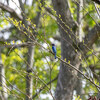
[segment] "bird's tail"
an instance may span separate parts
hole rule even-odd
[[[56,52],[55,54],[55,60],[56,58]]]

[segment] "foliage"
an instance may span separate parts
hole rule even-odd
[[[8,100],[20,100],[17,98],[25,98],[26,84],[26,77],[27,71],[26,73],[27,59],[27,53],[28,49],[27,47],[19,48],[21,47],[16,48],[12,47],[13,48],[6,48],[6,47],[0,51],[3,51],[1,52],[2,64],[4,65],[5,69],[6,76],[7,82],[8,91],[9,95]],[[41,44],[44,47],[49,50],[51,50],[51,43],[54,42],[56,43],[57,51],[57,55],[60,56],[61,54],[60,42],[52,38],[60,33],[57,34],[58,30],[58,27],[56,22],[47,12],[44,7],[49,7],[54,10],[52,11],[55,15],[54,17],[57,15],[53,12],[55,12],[50,1],[48,0],[44,3],[44,6],[41,6],[40,0],[32,0],[34,1],[32,6],[27,5],[24,5],[25,8],[25,12],[27,16],[27,19],[26,19],[28,23],[32,23],[30,25],[34,27],[37,34],[36,35],[36,39],[40,45]],[[40,81],[43,80],[45,84],[46,83],[47,83],[53,79],[58,75],[59,71],[60,61],[54,59],[53,55],[49,52],[38,45],[35,45],[34,54],[34,63],[33,65],[34,73],[30,73],[33,78],[33,85],[34,83],[33,90],[33,95],[43,87],[45,85]],[[2,18],[2,16],[0,16],[0,31],[10,27],[9,31],[10,31],[9,35],[8,40],[2,41],[0,41],[0,46],[9,45],[15,44],[14,45],[28,42],[28,39],[25,37],[29,37],[29,35],[27,31],[33,34],[34,33],[30,26],[26,28],[22,21],[20,21],[14,18],[8,17],[7,18],[8,13],[4,12],[4,13],[6,17]],[[97,21],[100,21],[100,19],[97,19],[97,17],[94,5],[92,4],[87,0],[86,3],[88,4],[84,7],[85,11],[81,11],[84,13],[84,20],[83,31],[87,32],[83,34],[87,35],[85,34],[88,33],[87,25],[91,30],[93,28]],[[86,73],[85,69],[90,70],[88,69],[91,65],[96,67],[94,69],[98,68],[99,70],[100,68],[100,63],[98,57],[100,58],[100,54],[94,55],[95,51],[99,50],[98,42],[97,41],[94,45],[93,49],[92,49],[86,54],[88,57],[84,59],[82,59],[82,66],[84,70],[83,72]],[[85,85],[82,89],[86,92],[84,93],[89,93],[91,90],[94,94],[98,92],[96,88],[87,81],[85,79]],[[77,9],[77,5],[70,0],[70,6],[71,6],[70,10],[73,16],[75,21],[77,21],[77,13],[76,15]],[[37,16],[37,12],[40,12],[41,10],[41,14],[40,23],[37,30],[37,28],[34,18]],[[54,83],[48,85],[48,86],[54,93],[56,86],[56,81],[52,82]],[[43,99],[41,95],[40,95],[35,99],[38,100],[50,100],[50,98],[46,97],[47,98]],[[48,89],[47,87],[40,93],[43,94],[50,94]],[[89,78],[93,76],[92,70],[88,72]],[[93,72],[99,75],[100,71],[96,70]],[[76,100],[83,100],[79,98],[81,97],[80,96],[79,96],[74,99]],[[97,79],[93,77],[95,82],[97,84],[98,84]],[[83,96],[84,100],[85,100],[87,95]],[[3,32],[2,34],[2,38],[4,36]],[[68,64],[70,64],[70,61],[68,61]],[[2,90],[1,86],[0,90]],[[37,79],[40,78],[41,80]],[[61,17],[60,14],[59,17]],[[89,14],[86,13],[88,12]],[[92,16],[93,18],[90,17]],[[92,19],[94,18],[95,20]],[[11,39],[14,38],[16,39]],[[92,76],[90,73],[91,72]]]

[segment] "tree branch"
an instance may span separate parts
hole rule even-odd
[[[100,5],[100,0],[91,0],[98,4]]]
[[[60,42],[61,40],[61,39],[60,35],[56,35],[52,38]]]
[[[75,22],[72,17],[71,13],[69,9],[69,4],[68,0],[52,0],[53,4],[55,10],[57,15],[57,19],[60,23],[61,25],[62,23],[63,27],[66,25],[70,27],[71,28],[72,28],[77,26]],[[55,2],[56,2],[56,3],[55,4]],[[58,11],[58,9],[59,9],[59,10]]]
[[[93,28],[88,32],[88,36],[87,34],[84,39],[84,44],[83,42],[79,43],[79,46],[81,50],[85,53],[86,53],[93,44],[94,42],[95,44],[95,41],[99,38],[100,34],[100,27],[97,25],[95,25],[94,28]]]
[[[100,18],[100,13],[99,9],[96,5],[96,3],[94,3],[94,5],[98,15],[98,18]]]
[[[96,26],[93,26],[95,27],[91,30],[90,31],[87,36],[86,35],[84,42],[85,40],[85,45],[86,43],[89,47],[92,46],[95,41],[99,38],[100,34],[100,28],[97,24]]]
[[[7,47],[8,48],[13,48],[22,47],[33,46],[35,44],[32,42],[27,42],[27,43],[15,44],[8,44],[10,43],[6,44],[5,43],[2,45],[0,45],[1,48]]]
[[[52,18],[55,20],[57,20],[52,11],[50,7],[44,7],[45,9],[51,17]]]
[[[32,99],[34,99],[43,89],[47,87],[45,84],[44,86],[40,88],[40,89],[36,94],[32,96]],[[57,81],[58,76],[58,74],[54,79],[48,82],[47,85],[48,85],[55,81],[56,79]]]
[[[23,19],[22,16],[17,14],[14,9],[10,8],[9,6],[4,4],[0,2],[0,7],[2,10],[10,13],[11,17],[13,17],[19,20],[22,20]]]

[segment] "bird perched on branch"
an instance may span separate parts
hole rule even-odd
[[[55,44],[52,44],[52,50],[55,55],[55,60],[56,58],[56,49]]]

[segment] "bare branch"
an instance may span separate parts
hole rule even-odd
[[[98,15],[98,18],[100,18],[100,12],[96,5],[96,3],[94,3],[94,5]]]
[[[89,83],[92,83],[98,90],[99,92],[100,90],[100,86],[99,86],[96,84],[87,76],[74,66],[73,65],[69,63],[57,56],[58,59],[65,64],[69,66],[68,67],[72,68],[82,75],[83,77],[89,81],[91,82]],[[41,47],[45,50],[51,53],[52,54],[54,53],[50,51],[52,50],[49,50],[44,47],[39,43],[36,41],[34,41],[35,44],[40,46]],[[47,84],[45,84],[46,86],[47,88]],[[33,69],[32,72],[34,72]]]
[[[92,80],[82,72],[74,66],[71,64],[70,64],[62,59],[58,57],[59,60],[67,65],[69,66],[67,67],[70,67],[74,69],[75,70],[80,74],[91,83],[98,89],[99,92],[100,90],[100,86],[94,83],[93,80]]]
[[[49,7],[44,7],[47,12],[53,15],[54,15],[52,12],[51,8]]]
[[[91,0],[98,4],[100,5],[100,0]]]
[[[27,43],[15,44],[10,44],[12,45],[6,44],[0,45],[1,48],[7,47],[8,48],[13,48],[24,47],[31,46],[35,44],[31,42],[27,42]]]
[[[32,96],[33,100],[44,88],[48,87],[45,85],[44,86],[40,88],[40,89],[36,94]],[[57,80],[58,76],[57,76],[52,80],[47,83],[48,86],[50,84],[56,80]]]
[[[61,41],[61,39],[60,35],[56,35],[52,38],[58,41]]]
[[[97,25],[95,25],[94,28],[93,28],[88,32],[88,36],[87,34],[86,37],[84,39],[84,44],[82,41],[79,45],[80,49],[85,53],[88,51],[88,47],[89,48],[94,44],[92,43],[96,43],[94,42],[99,38],[100,34],[100,27]]]
[[[94,25],[94,28],[89,32],[87,36],[86,35],[84,42],[85,40],[85,45],[86,43],[89,47],[92,46],[93,43],[99,38],[100,34],[100,28],[97,24],[95,27]]]
[[[14,9],[10,8],[9,6],[4,4],[0,2],[0,7],[2,10],[10,13],[11,17],[13,17],[19,20],[22,20],[23,19],[22,16],[17,14]]]

